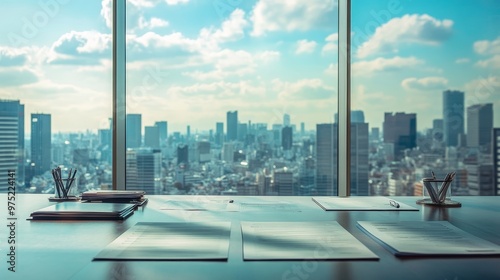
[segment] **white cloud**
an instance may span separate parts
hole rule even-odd
[[[326,43],[327,42],[322,49],[322,54],[335,54],[338,48],[338,33],[333,33],[331,34],[325,38]]]
[[[337,77],[338,71],[338,64],[331,63],[324,71],[324,73],[330,76]]]
[[[455,62],[457,64],[462,64],[469,63],[470,61],[470,59],[468,58],[458,58],[460,59],[456,59]]]
[[[473,44],[473,47],[476,53],[483,55],[491,55],[500,54],[500,38],[499,36],[496,40],[490,41],[487,40],[477,41]]]
[[[200,32],[200,39],[204,40],[208,42],[213,42],[216,44],[223,42],[233,41],[244,37],[244,28],[248,25],[248,21],[245,18],[245,12],[240,9],[235,9],[231,14],[229,18],[222,23],[221,28],[214,30],[210,28],[203,28]]]
[[[357,57],[364,58],[374,54],[385,53],[398,53],[400,44],[416,44],[437,45],[450,37],[452,32],[453,21],[448,19],[438,20],[426,14],[420,15],[415,14],[411,15],[407,14],[399,18],[394,18],[376,29],[375,33],[365,42],[358,48]]]
[[[140,29],[144,29],[148,28],[151,29],[160,27],[164,27],[169,25],[168,21],[164,20],[159,18],[153,17],[148,21],[142,16],[140,16],[138,22],[138,26]]]
[[[424,61],[413,57],[408,57],[406,58],[397,56],[389,59],[383,58],[377,58],[373,60],[369,61],[362,61],[356,62],[352,64],[352,71],[353,75],[369,75],[385,71],[392,71],[401,69],[412,68],[416,66],[424,64]]]
[[[128,2],[136,7],[149,8],[154,7],[156,5],[155,1],[145,0],[127,0],[127,2]]]
[[[20,66],[24,65],[27,60],[27,55],[25,51],[21,49],[8,47],[0,46],[0,67],[7,67]]]
[[[300,41],[297,41],[297,45],[295,53],[298,54],[310,53],[314,52],[315,49],[317,45],[318,44],[314,41],[302,40],[298,40]]]
[[[188,3],[190,1],[188,0],[165,0],[165,2],[169,5],[175,5],[184,3]]]
[[[105,21],[107,27],[110,28],[112,27],[112,0],[102,0],[101,5],[101,9],[100,13],[101,15]]]
[[[280,58],[280,53],[273,51],[266,51],[255,54],[240,50],[236,51],[228,49],[216,52],[210,52],[204,53],[202,57],[206,65],[213,65],[213,70],[205,71],[193,71],[184,73],[184,75],[191,77],[197,80],[221,80],[230,77],[238,76],[239,77],[255,73],[257,67],[262,63],[267,63],[275,61]]]
[[[305,79],[299,80],[295,82],[285,82],[278,79],[272,80],[273,86],[273,90],[278,93],[279,99],[286,100],[308,100],[327,99],[332,97],[336,93],[335,88],[328,86],[320,79]]]
[[[311,0],[307,1],[299,0],[260,0],[254,7],[251,17],[253,24],[252,36],[261,36],[268,32],[281,31],[309,30],[314,27],[331,25],[337,16],[335,11],[336,1],[330,0]]]
[[[448,80],[446,78],[440,77],[425,77],[420,79],[416,78],[410,78],[404,79],[401,83],[402,87],[406,89],[407,90],[437,90],[444,89],[446,88],[448,84]]]
[[[465,89],[466,93],[467,104],[474,104],[490,102],[498,102],[497,94],[500,90],[500,76],[495,76],[491,75],[487,77],[481,77],[477,79],[471,81],[465,84]]]
[[[96,31],[84,31],[80,32],[76,31],[72,31],[61,36],[57,41],[52,44],[52,49],[60,53],[74,55],[72,54],[93,53],[100,53],[111,48],[111,34],[106,34],[100,33]]]
[[[499,55],[495,55],[492,57],[488,59],[478,61],[475,65],[479,67],[486,68],[500,68],[500,53]]]

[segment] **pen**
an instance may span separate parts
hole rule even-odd
[[[399,203],[393,200],[388,201],[390,202],[390,205],[396,208],[399,208],[400,207]]]

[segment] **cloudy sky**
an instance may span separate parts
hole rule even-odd
[[[192,132],[215,129],[215,122],[225,122],[226,111],[238,110],[240,122],[267,123],[282,123],[283,114],[290,114],[292,123],[304,122],[307,129],[314,129],[317,123],[331,122],[337,106],[337,3],[329,0],[127,0],[127,113],[142,113],[144,126],[163,120],[169,121],[169,131],[184,131],[189,124]],[[370,127],[381,127],[384,112],[418,113],[417,129],[422,130],[432,125],[432,120],[442,116],[442,91],[449,88],[466,91],[466,105],[493,102],[495,111],[500,110],[500,30],[500,3],[495,0],[462,0],[430,1],[390,0],[384,1],[352,0],[352,109],[363,110]],[[52,113],[53,131],[84,131],[107,127],[107,120],[111,115],[111,69],[110,0],[56,0],[34,1],[3,0],[0,23],[0,99],[21,99],[26,108],[27,122],[31,113]],[[500,113],[495,118],[495,125],[500,127]]]

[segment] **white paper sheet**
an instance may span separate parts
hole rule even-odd
[[[372,211],[418,211],[418,209],[387,197],[379,196],[352,196],[348,197],[313,197],[312,199],[322,208],[327,211],[351,211],[355,210]],[[391,206],[391,199],[393,203]],[[399,207],[395,206],[399,205]]]
[[[454,226],[450,223],[446,221],[412,221],[390,222],[381,222],[359,221],[358,224],[370,235],[379,241],[384,245],[393,253],[398,256],[429,255],[495,255],[500,254],[500,246],[472,235]]]
[[[120,236],[111,243],[96,256],[93,260],[227,260],[228,254],[231,223],[227,222],[183,223],[153,223],[139,222]]]
[[[312,259],[321,260],[334,259],[338,260],[369,259],[377,259],[379,258],[339,224],[335,221],[325,222],[241,222],[243,241],[244,260],[295,260]]]
[[[202,196],[201,196],[188,199],[168,200],[161,206],[160,210],[175,210],[198,211],[232,211],[233,208],[231,208],[232,200],[226,199],[206,198]]]

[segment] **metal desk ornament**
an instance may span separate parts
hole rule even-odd
[[[419,200],[417,200],[416,204],[421,204],[428,205],[444,207],[461,207],[461,203],[456,201],[451,200],[449,189],[452,182],[456,174],[455,172],[451,172],[446,175],[444,179],[437,179],[432,171],[432,178],[424,178],[423,183],[428,194],[430,198],[426,198]]]

